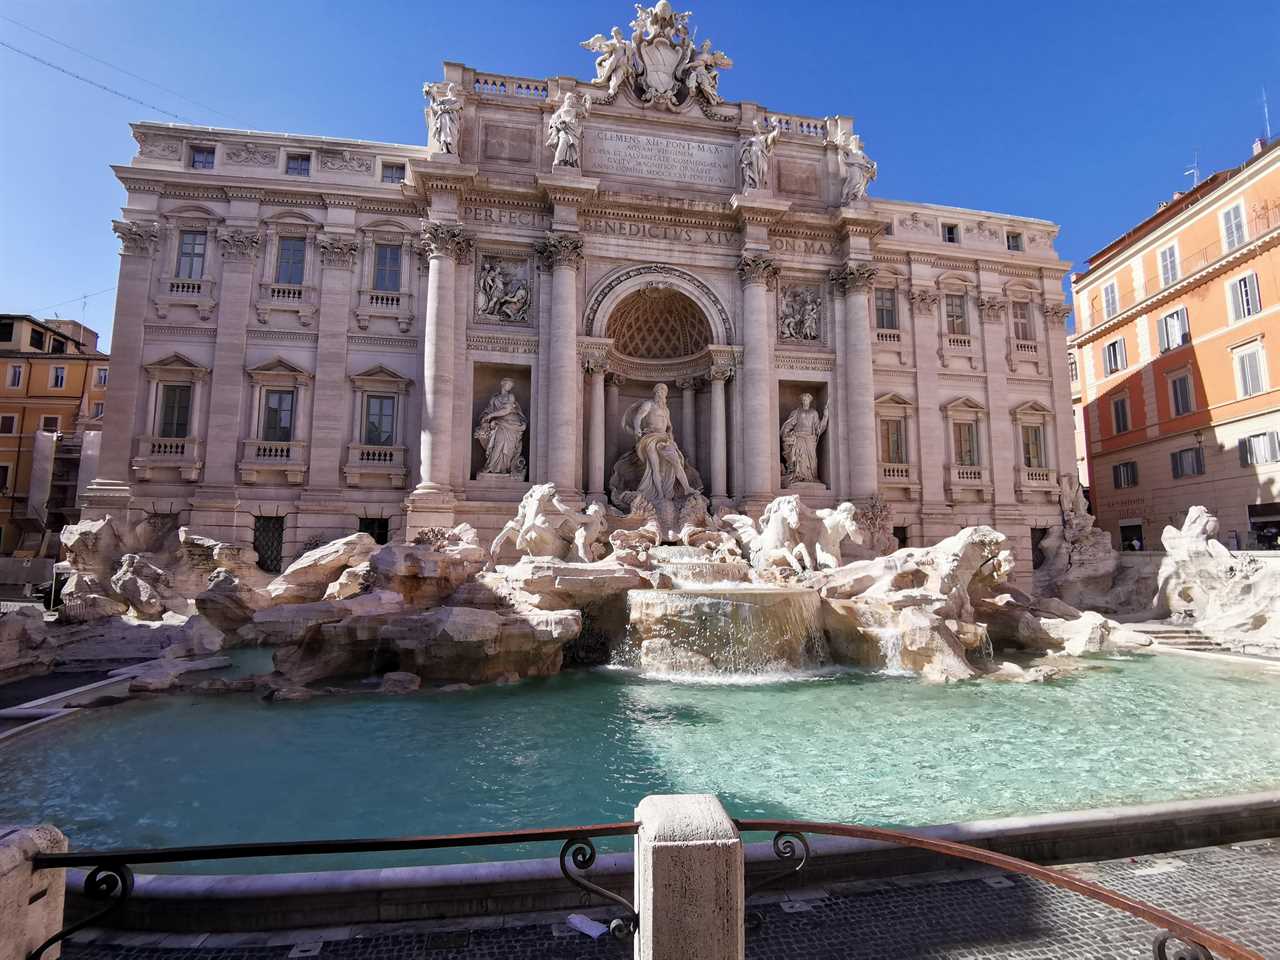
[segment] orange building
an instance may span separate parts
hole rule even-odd
[[[1220,519],[1220,539],[1234,549],[1276,549],[1280,528],[1280,248],[1280,140],[1268,146],[1259,141],[1251,158],[1238,167],[1213,174],[1190,191],[1160,205],[1156,213],[1087,260],[1088,271],[1072,276],[1077,330],[1070,343],[1078,440],[1082,441],[1094,513],[1120,549],[1157,549],[1164,524],[1179,525],[1191,505],[1202,504]]]
[[[80,472],[80,459],[96,462],[109,373],[108,356],[97,349],[97,334],[79,323],[62,320],[38,320],[28,315],[0,314],[0,555],[57,557],[56,533],[64,523],[78,520],[77,493],[92,476],[93,468]]]

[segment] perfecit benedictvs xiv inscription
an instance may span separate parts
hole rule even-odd
[[[598,129],[587,131],[584,165],[592,172],[608,173],[732,189],[736,184],[734,161],[735,147],[731,145]]]

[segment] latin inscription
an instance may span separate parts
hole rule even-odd
[[[550,216],[537,211],[469,205],[464,204],[462,208],[462,221],[474,225],[541,230],[549,229],[550,224]]]
[[[647,239],[698,245],[736,246],[739,242],[737,231],[726,231],[695,227],[633,221],[607,217],[587,217],[582,220],[582,232],[598,235],[634,239]]]
[[[733,161],[736,148],[730,145],[590,128],[586,135],[585,165],[590,171],[730,189],[737,185]]]
[[[771,240],[771,250],[776,253],[797,253],[807,255],[829,255],[832,251],[832,245],[825,242],[774,236]]]

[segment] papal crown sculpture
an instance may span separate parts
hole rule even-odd
[[[723,52],[714,50],[709,39],[698,48],[689,37],[688,24],[691,12],[676,13],[666,0],[660,0],[655,6],[646,8],[636,3],[636,17],[630,24],[633,31],[629,41],[615,25],[609,37],[598,34],[580,45],[601,55],[596,60],[596,76],[592,84],[608,89],[608,103],[623,89],[629,89],[641,103],[675,111],[694,98],[711,107],[724,102],[718,91],[719,69],[732,67],[732,62]]]

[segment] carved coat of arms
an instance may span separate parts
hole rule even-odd
[[[580,45],[597,53],[595,85],[606,88],[610,97],[625,89],[630,91],[640,103],[674,111],[697,99],[709,105],[723,103],[718,91],[719,70],[731,67],[733,62],[722,52],[714,50],[709,40],[697,47],[690,38],[688,24],[692,12],[675,12],[667,0],[660,0],[653,8],[635,4],[636,18],[631,22],[632,34],[628,40],[615,25],[609,37],[598,34]]]

